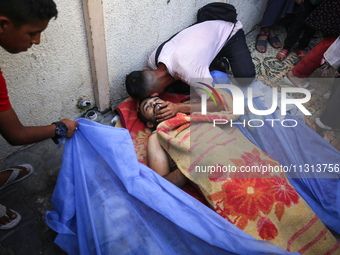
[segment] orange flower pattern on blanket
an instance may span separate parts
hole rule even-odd
[[[172,119],[170,126],[166,120],[158,126],[158,137],[162,146],[174,160],[182,173],[198,187],[207,200],[211,208],[228,221],[257,239],[269,241],[289,251],[295,251],[304,254],[322,254],[331,253],[340,248],[337,241],[303,199],[298,194],[288,180],[280,164],[254,145],[237,129],[224,126],[215,128],[211,122],[201,116],[195,119],[202,121],[192,123],[192,118],[187,118],[191,125],[191,129],[181,127],[187,124],[183,121],[183,116],[177,116],[182,126],[178,125]],[[258,173],[238,173],[234,170],[241,170],[241,167],[245,167],[246,171],[261,167],[265,167]],[[233,118],[227,111],[220,114]],[[200,166],[197,172],[195,166]],[[180,127],[182,132],[177,132]],[[194,167],[195,171],[191,171]]]
[[[130,133],[134,146],[137,156],[137,157],[141,163],[147,165],[147,161],[146,152],[145,154],[147,147],[148,139],[151,134],[151,130],[147,129],[146,129],[142,131],[137,131],[137,135],[135,132],[130,132]]]
[[[216,205],[216,212],[241,229],[245,229],[248,225],[248,221],[257,221],[257,230],[260,237],[264,240],[273,240],[278,234],[278,230],[273,222],[267,216],[273,209],[278,220],[280,221],[285,211],[285,207],[289,207],[293,204],[299,203],[299,196],[295,190],[290,186],[284,178],[277,178],[280,176],[272,176],[269,172],[261,173],[247,173],[236,172],[230,174],[230,179],[225,179],[220,191],[213,194],[209,197]],[[267,160],[261,158],[261,153],[266,154],[254,147],[251,153],[245,152],[237,159],[230,159],[237,167],[246,166],[279,166],[278,162]],[[212,176],[208,179],[215,182],[222,182],[224,179],[214,178],[216,176]],[[262,178],[253,178],[255,177],[264,177]]]
[[[234,178],[222,184],[222,190],[211,195],[209,198],[216,203],[216,212],[241,229],[245,229],[249,221],[254,221],[258,220],[257,229],[260,237],[266,240],[272,240],[278,235],[278,231],[275,225],[270,219],[266,217],[272,210],[274,207],[275,214],[279,221],[284,213],[284,206],[290,207],[291,204],[297,204],[299,201],[299,197],[295,190],[284,179],[270,178]],[[235,217],[233,220],[231,216]]]
[[[251,167],[254,166],[259,167],[256,169],[263,169],[263,167],[269,167],[267,166],[276,167],[280,167],[280,164],[273,159],[273,161],[261,158],[261,153],[266,156],[270,158],[271,158],[269,155],[261,151],[256,148],[252,149],[252,153],[246,152],[242,155],[241,154],[241,158],[231,159],[231,160],[239,170],[242,166],[247,166]],[[263,171],[259,173],[257,172],[236,172],[231,174],[232,179],[233,178],[242,178],[246,177],[250,178],[263,177],[274,177],[272,176],[271,176],[269,171]]]

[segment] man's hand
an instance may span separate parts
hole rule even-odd
[[[73,135],[79,124],[80,123],[70,120],[66,119],[62,119],[61,122],[65,123],[68,129],[68,131],[66,137],[67,138],[71,138]]]
[[[163,103],[160,106],[162,109],[156,112],[155,116],[157,120],[157,122],[161,122],[165,120],[169,119],[175,116],[176,116],[177,113],[180,112],[180,105],[167,101]]]

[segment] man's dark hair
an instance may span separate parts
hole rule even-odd
[[[140,110],[137,110],[137,114],[140,120],[141,120],[146,126],[148,121],[141,112]]]
[[[149,85],[146,78],[145,73],[144,71],[134,71],[132,72],[126,76],[126,82],[125,80],[126,85],[126,89],[129,95],[134,98],[141,100],[146,98],[146,97],[150,96]]]
[[[20,27],[25,24],[30,24],[39,21],[49,20],[54,17],[57,18],[58,11],[57,10],[56,5],[53,0],[0,0],[0,14],[9,18],[14,24],[16,26]]]

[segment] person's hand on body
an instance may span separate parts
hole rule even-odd
[[[160,110],[156,112],[155,116],[157,120],[157,122],[161,122],[165,120],[169,119],[175,116],[179,111],[180,113],[180,109],[179,105],[168,101],[166,101],[160,105]]]

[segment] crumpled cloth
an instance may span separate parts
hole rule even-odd
[[[138,162],[130,135],[126,129],[106,126],[84,119],[78,119],[79,126],[72,139],[67,139],[65,144],[62,165],[52,199],[55,210],[46,213],[47,225],[59,234],[55,241],[67,254],[287,254],[289,253],[269,242],[259,241],[237,228],[212,210],[166,180],[144,165]]]

